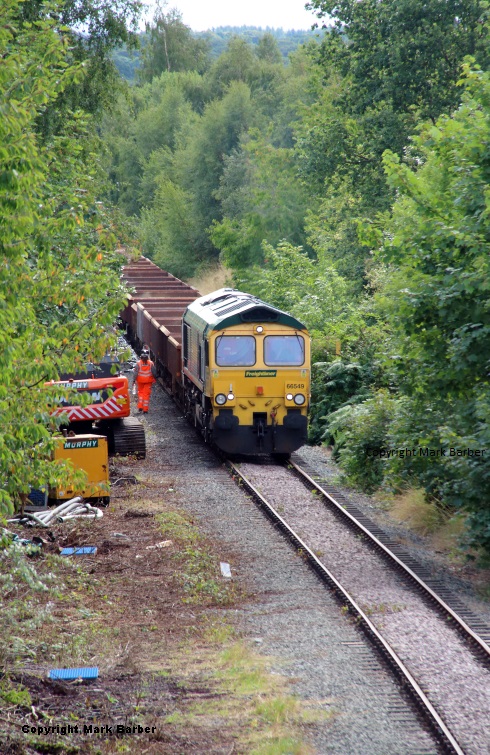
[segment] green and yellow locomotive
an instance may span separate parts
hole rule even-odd
[[[184,403],[187,416],[202,429],[203,435],[228,454],[269,454],[288,455],[307,441],[307,419],[310,389],[310,339],[305,326],[290,315],[248,294],[230,289],[222,289],[209,295],[198,298],[187,307],[183,317],[182,350],[182,374]]]

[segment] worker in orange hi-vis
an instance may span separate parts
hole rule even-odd
[[[154,364],[151,360],[149,351],[147,347],[143,347],[140,358],[137,362],[133,372],[134,381],[137,388],[138,398],[138,412],[148,413],[152,386],[156,379],[156,372]]]

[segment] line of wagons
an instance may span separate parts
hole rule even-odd
[[[144,257],[123,267],[123,276],[131,292],[121,318],[129,339],[137,349],[148,345],[158,374],[167,390],[181,406],[189,420],[198,427],[207,441],[211,441],[227,454],[240,455],[271,454],[287,456],[306,442],[308,409],[310,393],[310,338],[304,325],[292,316],[248,294],[225,288],[203,296],[195,289],[161,269]]]

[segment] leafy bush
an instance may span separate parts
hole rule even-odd
[[[336,454],[342,468],[345,472],[349,481],[366,492],[373,492],[383,481],[384,461],[377,452],[386,447],[387,443],[389,425],[394,413],[396,401],[386,390],[379,390],[374,396],[361,404],[344,406],[327,417],[330,432],[332,432],[335,442]]]
[[[330,428],[328,415],[332,414],[342,407],[360,403],[369,397],[369,370],[356,363],[346,363],[339,358],[332,362],[317,362],[312,365],[312,392],[309,437],[310,442],[314,444],[324,442],[333,443],[334,439]]]
[[[490,412],[490,386],[480,386],[477,397],[472,401],[459,401],[455,408],[456,417],[459,421],[455,430],[446,423],[441,429],[441,437],[445,446],[459,449],[463,452],[468,449],[475,451],[479,451],[481,455],[447,457],[444,461],[446,470],[450,467],[451,473],[450,482],[446,485],[445,500],[450,504],[469,513],[466,521],[468,529],[467,544],[481,550],[483,557],[490,562],[490,501],[488,493],[490,489],[490,429],[488,423]]]
[[[380,220],[380,230],[371,235],[371,244],[379,248],[376,257],[392,270],[378,297],[379,308],[392,329],[389,359],[403,400],[390,433],[393,447],[430,447],[441,450],[438,456],[389,461],[390,476],[405,478],[413,474],[417,485],[423,485],[427,494],[468,513],[469,543],[490,552],[490,508],[488,501],[490,473],[488,417],[490,406],[489,366],[490,336],[490,315],[488,289],[490,250],[488,195],[490,172],[487,147],[490,134],[490,74],[477,68],[473,71],[467,61],[463,70],[465,88],[459,108],[452,114],[424,124],[412,141],[409,158],[402,162],[396,154],[386,151],[384,161],[389,183],[398,193],[391,215]]]

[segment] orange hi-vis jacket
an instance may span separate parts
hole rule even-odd
[[[149,359],[145,362],[141,359],[136,363],[135,374],[135,379],[137,383],[141,385],[146,384],[153,384],[155,381],[155,370],[154,363]]]

